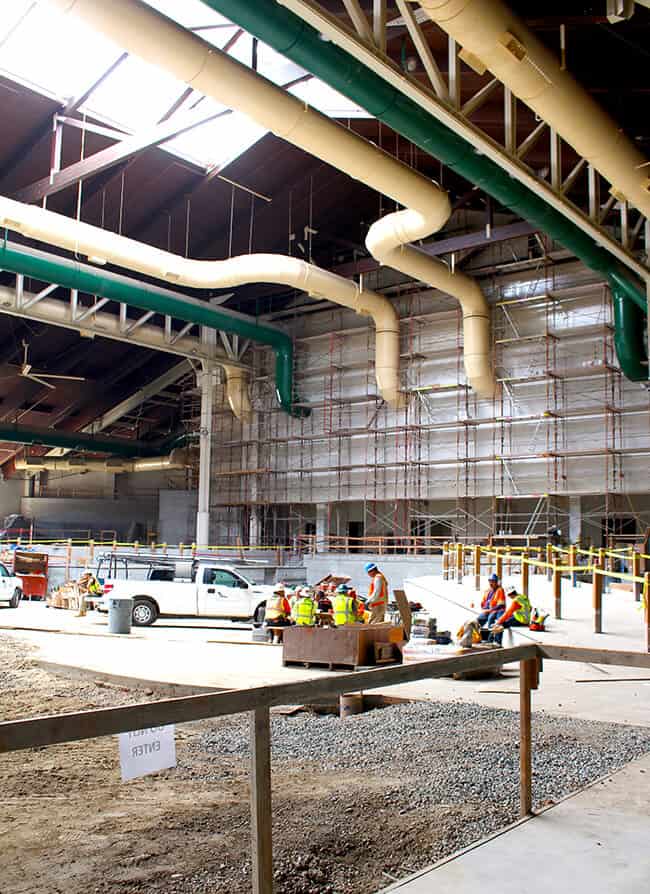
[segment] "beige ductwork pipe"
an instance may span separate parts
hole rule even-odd
[[[288,285],[306,292],[313,297],[327,299],[374,319],[377,331],[376,358],[376,376],[380,393],[389,404],[397,406],[399,402],[399,317],[389,300],[373,292],[363,291],[352,281],[296,258],[273,254],[244,255],[220,261],[206,261],[189,259],[40,208],[0,197],[0,225],[28,236],[86,256],[96,263],[109,261],[122,267],[177,284],[197,288],[224,288],[260,282]],[[235,412],[250,416],[250,405],[234,410],[246,399],[241,391],[241,371],[223,366],[226,371],[228,401]]]
[[[628,201],[645,215],[650,217],[650,169],[644,166],[646,159],[623,133],[619,126],[569,73],[561,68],[557,59],[500,0],[418,0],[429,17],[462,46],[461,58],[477,71],[488,70],[524,102],[612,184],[612,193],[619,199]]]
[[[406,209],[389,215],[371,227],[366,244],[377,259],[456,297],[461,304],[465,323],[465,349],[472,362],[465,368],[470,383],[482,396],[492,396],[495,382],[491,364],[488,305],[478,287],[468,288],[468,277],[452,274],[442,263],[417,252],[400,248],[440,230],[451,214],[448,196],[439,186],[363,138],[328,118],[138,0],[49,0],[65,12],[73,12],[128,51],[161,68],[215,100],[235,108],[279,136],[404,205]],[[399,353],[395,335],[397,317],[383,297],[368,293],[332,274],[303,264],[300,274],[314,290],[309,292],[370,314],[377,313],[377,378],[383,380],[382,392],[387,400],[398,385],[386,385]],[[275,263],[300,264],[296,259],[254,255],[221,262],[193,262],[167,255],[168,261],[160,266],[160,252],[155,270],[142,271],[173,282],[181,282],[182,264],[232,264],[244,269],[248,281],[280,282],[252,269],[256,257],[275,258]],[[87,251],[80,240],[77,249],[95,259],[115,260],[99,249]],[[0,208],[0,222],[12,215]],[[51,236],[37,236],[51,242]],[[138,269],[119,260],[114,261]]]
[[[156,471],[182,470],[190,466],[189,451],[182,449],[175,449],[167,456],[142,458],[133,460],[114,458],[103,460],[96,460],[81,458],[74,458],[70,459],[32,456],[15,460],[15,468],[19,471],[37,472],[44,471],[86,472],[92,471],[105,472],[117,474],[124,473],[138,473]]]

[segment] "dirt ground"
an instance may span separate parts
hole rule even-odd
[[[110,737],[0,756],[0,833],[2,844],[0,894],[104,894],[250,892],[248,761],[245,754],[246,718],[239,716],[177,727],[177,768],[126,783],[120,781],[117,739]],[[516,814],[516,781],[510,799],[501,801],[478,791],[459,796],[417,799],[418,779],[429,778],[435,767],[409,764],[408,756],[388,773],[381,759],[364,761],[364,754],[377,754],[377,722],[359,746],[359,755],[347,754],[338,769],[332,769],[332,759],[318,761],[318,744],[300,761],[290,757],[291,719],[278,717],[286,741],[273,761],[274,845],[277,894],[369,894],[510,822]],[[25,643],[0,633],[0,658],[3,668],[0,713],[2,720],[155,699],[153,692],[69,679],[39,668]],[[311,720],[303,714],[294,735],[308,738]],[[482,747],[489,753],[498,737],[487,730]],[[571,721],[554,721],[554,730],[562,722],[570,734]],[[470,761],[462,770],[470,779],[473,772]],[[340,721],[328,720],[336,736]]]

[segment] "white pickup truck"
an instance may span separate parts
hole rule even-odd
[[[147,626],[152,624],[160,617],[200,617],[220,619],[252,620],[256,626],[263,622],[266,599],[272,594],[273,586],[255,584],[245,578],[240,571],[231,566],[207,561],[196,565],[192,580],[181,581],[160,579],[162,575],[154,569],[146,580],[108,579],[103,583],[104,597],[97,605],[98,611],[108,611],[107,598],[133,598],[132,622],[134,626]]]
[[[0,563],[0,603],[8,603],[9,607],[13,608],[17,608],[22,597],[22,580],[18,577],[12,576],[6,567]]]

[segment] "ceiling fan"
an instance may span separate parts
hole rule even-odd
[[[26,341],[22,341],[23,353],[23,360],[22,365],[8,364],[18,370],[18,373],[1,378],[9,378],[18,375],[36,382],[52,390],[57,386],[46,380],[62,380],[82,382],[86,380],[85,377],[71,375],[53,374],[41,371],[34,371],[28,359],[29,345]]]

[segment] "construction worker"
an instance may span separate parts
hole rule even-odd
[[[496,620],[505,610],[506,602],[504,590],[500,583],[498,575],[493,572],[488,579],[488,589],[484,595],[481,604],[481,612],[477,619],[481,626],[492,627]]]
[[[342,584],[337,587],[334,603],[334,622],[337,627],[351,624],[358,623],[358,616],[357,601],[350,595],[349,588],[346,584]]]
[[[328,592],[320,588],[316,593],[317,604],[318,612],[324,614],[333,612],[333,604]]]
[[[365,566],[365,571],[371,577],[371,582],[367,599],[367,606],[370,611],[370,615],[369,624],[378,623],[383,623],[388,601],[388,583],[384,575],[378,568],[374,562],[368,562]]]
[[[491,628],[490,637],[490,641],[497,643],[501,646],[503,634],[503,630],[513,627],[528,627],[531,620],[531,605],[527,595],[518,593],[516,587],[511,586],[507,588],[507,596],[511,601],[508,609],[501,614]]]
[[[298,597],[292,608],[291,615],[292,619],[297,626],[313,626],[315,623],[316,603],[309,588],[305,587],[298,590]]]
[[[86,572],[78,581],[76,587],[78,594],[78,612],[76,617],[86,617],[86,596],[98,597],[103,594],[103,589],[94,575],[90,572]]]
[[[291,607],[289,601],[286,596],[285,589],[282,585],[276,585],[273,591],[272,597],[266,602],[265,613],[265,626],[272,627],[287,626],[291,624]]]
[[[355,600],[357,615],[357,619],[358,623],[366,623],[370,616],[366,609],[365,600],[359,597],[355,588],[349,588],[349,596]]]

